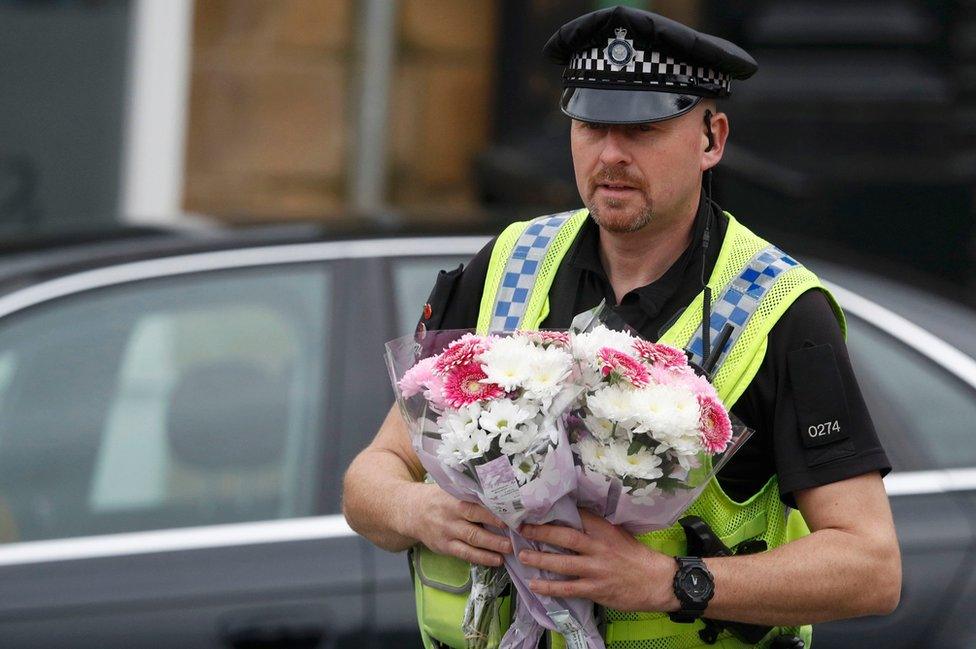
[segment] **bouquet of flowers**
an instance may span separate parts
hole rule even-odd
[[[734,425],[711,383],[690,366],[683,351],[665,344],[648,342],[627,331],[613,330],[598,319],[572,338],[572,352],[580,367],[584,388],[568,428],[576,462],[579,505],[637,534],[671,526],[700,494],[705,485],[752,432],[743,425]]]
[[[421,341],[411,336],[387,342],[387,359],[398,402],[420,461],[437,484],[456,498],[482,504],[507,524],[507,530],[493,530],[509,535],[516,553],[505,557],[505,569],[519,596],[514,621],[500,643],[502,648],[530,649],[536,647],[544,627],[564,633],[572,647],[604,647],[593,616],[591,601],[539,596],[529,590],[528,581],[533,578],[554,579],[558,577],[521,564],[515,557],[521,549],[547,550],[516,533],[522,523],[554,523],[581,528],[575,496],[576,474],[565,425],[583,387],[571,349],[571,338],[567,332],[521,332],[483,336],[457,331],[429,331]],[[475,566],[464,624],[470,647],[485,647],[488,627],[506,582],[496,569]]]

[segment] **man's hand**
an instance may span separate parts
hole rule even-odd
[[[344,478],[343,512],[350,527],[380,547],[395,552],[407,550],[419,541],[438,553],[447,554],[481,565],[498,566],[502,563],[501,553],[513,553],[509,539],[485,530],[480,523],[505,528],[504,524],[483,507],[457,500],[435,485],[422,483],[424,469],[413,449],[407,427],[395,403],[373,442],[354,459]]]
[[[591,600],[603,606],[624,611],[677,611],[680,605],[673,594],[671,586],[676,567],[673,559],[647,548],[626,531],[587,511],[580,510],[584,531],[556,525],[524,525],[520,531],[527,539],[560,547],[576,553],[568,555],[524,550],[518,556],[525,565],[576,578],[568,581],[531,580],[529,586],[537,594],[559,597],[578,597]]]
[[[461,501],[450,495],[436,485],[418,483],[409,487],[406,505],[403,510],[405,518],[403,529],[405,534],[418,540],[436,553],[451,555],[472,563],[488,566],[501,566],[503,562],[502,554],[511,554],[513,550],[509,539],[486,530],[481,523],[504,529],[505,524],[485,508],[477,504]]]

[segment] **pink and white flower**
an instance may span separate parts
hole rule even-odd
[[[423,391],[424,398],[438,408],[442,410],[447,404],[443,395],[443,378],[434,373],[434,365],[436,361],[436,356],[421,360],[408,370],[397,384],[404,398],[409,398]]]
[[[602,347],[597,354],[598,362],[602,375],[611,379],[624,380],[636,387],[641,387],[647,385],[649,381],[649,376],[646,368],[637,360],[624,352],[608,347]]]
[[[727,449],[732,437],[731,421],[708,378],[697,375],[682,350],[668,345],[641,340],[600,325],[573,339],[573,353],[583,370],[584,392],[578,403],[570,434],[578,469],[578,503],[637,534],[670,525],[697,496],[728,456],[717,458],[713,465],[710,457]],[[598,347],[596,341],[607,342]]]
[[[687,366],[687,358],[681,350],[665,344],[646,341],[646,340],[639,339],[634,341],[633,348],[637,355],[642,359],[656,366],[667,368]]]
[[[719,453],[725,450],[731,440],[732,432],[730,419],[724,407],[717,399],[710,397],[698,397],[701,410],[700,424],[701,428],[701,442],[709,453]]]
[[[559,331],[519,331],[518,335],[526,337],[532,342],[545,347],[554,346],[562,348],[569,348],[571,340],[569,332]]]
[[[473,362],[453,367],[444,377],[443,396],[448,405],[454,408],[459,408],[475,402],[492,400],[504,396],[505,392],[499,385],[485,381],[486,375],[479,364]]]
[[[397,384],[403,397],[408,398],[413,397],[427,387],[433,377],[433,368],[437,361],[437,357],[430,357],[420,361],[406,372]]]
[[[482,504],[505,522],[514,541],[521,523],[557,523],[581,529],[574,488],[576,471],[566,429],[571,410],[583,387],[569,346],[572,338],[565,332],[538,332],[527,334],[479,336],[468,334],[449,344],[439,356],[417,362],[414,335],[387,344],[391,376],[403,376],[396,384],[399,405],[410,432],[412,447],[431,478],[454,498]],[[519,615],[535,626],[522,625],[521,630],[536,633],[532,646],[544,630],[528,610],[554,610],[548,599],[530,592],[525,584],[532,574],[527,568],[509,564],[507,569],[519,594]],[[586,646],[602,646],[590,601],[562,598],[558,603],[586,633]],[[466,608],[463,630],[472,637],[488,637],[481,631],[492,618],[492,597],[471,597]],[[495,585],[498,573],[485,570],[474,575],[472,592],[486,593]],[[512,647],[526,638],[522,637],[500,643]],[[423,390],[427,401],[409,398]],[[439,385],[436,403],[431,394],[432,385]]]
[[[434,371],[439,374],[444,375],[453,368],[473,362],[490,347],[487,338],[468,333],[450,343],[447,347],[434,361]]]

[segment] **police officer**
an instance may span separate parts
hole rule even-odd
[[[525,526],[526,537],[572,551],[573,555],[524,552],[520,561],[564,576],[565,580],[532,582],[531,589],[541,594],[590,599],[602,608],[608,646],[705,646],[702,617],[776,627],[760,644],[786,634],[810,641],[809,623],[891,611],[898,603],[901,582],[899,550],[882,480],[889,466],[860,393],[846,350],[842,313],[815,275],[787,254],[757,236],[710,200],[709,172],[722,159],[730,124],[715,102],[730,95],[732,80],[746,79],[758,69],[755,60],[737,46],[649,12],[617,6],[587,14],[561,27],[545,46],[545,54],[564,67],[561,109],[571,120],[572,156],[583,210],[512,224],[463,268],[439,274],[421,322],[428,329],[566,328],[577,314],[605,300],[620,318],[648,340],[665,340],[687,349],[696,363],[708,367],[722,399],[755,433],[691,508],[730,546],[759,539],[769,551],[747,556],[691,557],[678,528],[636,538],[595,515],[583,513],[584,531],[552,526]],[[465,564],[450,565],[445,556],[496,567],[512,546],[481,526],[502,524],[481,506],[456,501],[434,485],[426,484],[399,413],[393,408],[373,442],[352,464],[346,476],[344,508],[352,527],[384,549],[399,551],[418,545],[418,602],[425,643],[458,646],[463,593],[454,601],[424,593],[440,584],[446,594],[465,580]],[[749,645],[725,631],[718,636],[724,648]]]

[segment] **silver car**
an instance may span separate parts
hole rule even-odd
[[[484,245],[486,237],[324,238],[312,231],[270,231],[261,233],[151,234],[134,239],[12,251],[0,259],[0,648],[418,647],[411,586],[405,557],[379,551],[353,534],[338,513],[342,471],[378,428],[392,398],[381,354],[382,342],[413,330],[437,270],[462,263]],[[882,279],[811,261],[827,280],[849,315],[851,353],[867,400],[895,471],[886,479],[904,557],[904,590],[900,607],[892,616],[820,625],[817,647],[976,647],[976,553],[976,392],[974,313]]]

